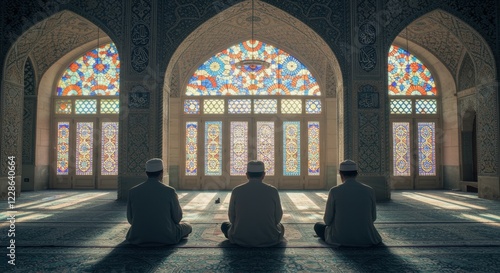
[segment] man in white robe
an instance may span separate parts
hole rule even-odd
[[[157,157],[146,161],[146,172],[148,179],[144,182],[130,189],[129,192],[127,208],[127,218],[131,226],[126,236],[126,240],[131,244],[149,246],[177,244],[193,230],[189,223],[181,221],[183,215],[175,189],[162,183],[163,171],[163,161]]]
[[[230,242],[241,246],[254,247],[266,247],[278,244],[284,240],[284,226],[280,223],[283,213],[278,190],[271,185],[264,183],[265,171],[264,163],[260,161],[250,161],[247,166],[247,174],[248,182],[233,188],[230,200],[228,214],[230,222],[222,222],[221,229]]]
[[[330,189],[325,210],[324,219],[324,223],[319,222],[315,224],[314,229],[317,235],[327,243],[336,246],[350,246],[363,247],[376,245],[381,243],[382,239],[374,225],[376,218],[376,206],[375,191],[370,187],[355,180],[357,173],[357,164],[351,160],[346,160],[340,164],[339,171],[343,183]]]

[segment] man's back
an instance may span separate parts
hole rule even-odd
[[[325,237],[326,242],[331,244],[338,245],[367,246],[380,243],[381,238],[373,224],[376,219],[376,203],[374,190],[370,187],[358,182],[354,179],[348,179],[342,184],[331,189],[327,203],[324,220],[327,226]]]
[[[128,232],[127,239],[130,243],[137,244],[148,244],[152,243],[165,244],[175,244],[180,240],[181,232],[178,226],[179,222],[182,218],[182,211],[179,204],[177,195],[174,189],[159,182],[158,180],[150,178],[145,182],[129,190],[127,213],[127,217],[131,227]]]
[[[229,219],[232,224],[229,234],[229,239],[234,243],[246,246],[269,246],[279,243],[281,232],[278,227],[283,215],[279,194],[276,188],[257,180],[251,179],[249,182],[234,188],[232,192],[229,208]]]

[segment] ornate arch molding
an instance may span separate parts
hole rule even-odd
[[[273,45],[286,51],[296,57],[309,68],[318,81],[320,87],[325,93],[327,97],[336,97],[343,85],[342,75],[338,61],[330,48],[321,37],[310,28],[286,12],[261,1],[255,1],[254,15],[261,20],[254,20],[254,38]],[[178,89],[186,85],[188,80],[195,69],[211,56],[237,43],[250,38],[251,24],[248,18],[251,16],[251,1],[244,1],[229,8],[207,21],[190,34],[180,45],[172,56],[166,70],[166,74],[163,91],[171,97],[179,97],[182,90]]]
[[[86,19],[70,11],[65,10],[55,14],[44,20],[34,25],[21,35],[11,47],[6,56],[2,78],[2,100],[1,115],[2,119],[1,126],[2,133],[1,137],[0,176],[5,175],[7,156],[17,156],[19,165],[21,165],[22,149],[22,141],[21,134],[23,118],[24,67],[26,60],[30,57],[34,70],[38,76],[39,82],[35,83],[37,87],[40,81],[51,66],[76,48],[80,48],[91,42],[97,43],[98,33],[98,27]],[[99,31],[99,35],[104,41],[110,38],[103,31]]]
[[[440,59],[456,78],[458,74],[464,54],[467,53],[470,57],[475,68],[475,84],[479,85],[492,82],[496,80],[496,68],[493,54],[490,47],[482,36],[474,29],[455,16],[442,10],[438,9],[424,15],[407,26],[407,34],[405,29],[399,34],[402,38],[407,39],[425,48]]]

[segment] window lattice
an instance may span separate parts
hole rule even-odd
[[[224,100],[222,99],[212,99],[210,100],[204,100],[204,104],[203,108],[204,114],[223,114],[224,112]]]
[[[437,100],[433,99],[418,99],[417,98],[415,106],[417,115],[418,114],[437,114]]]
[[[118,175],[118,122],[102,122],[101,143],[101,175]]]
[[[70,100],[55,100],[55,113],[58,114],[72,114],[72,101]]]
[[[391,98],[390,103],[391,114],[412,114],[412,103],[411,99],[392,99]]]
[[[321,100],[315,99],[307,99],[306,102],[305,112],[309,114],[320,114],[321,112]]]
[[[190,99],[184,101],[184,113],[187,114],[199,114],[200,112],[200,101],[197,99]]]
[[[69,151],[69,130],[70,126],[69,122],[58,122],[57,133],[57,175],[68,175]]]
[[[249,99],[229,99],[228,102],[228,113],[233,114],[246,114],[251,113],[252,109],[251,100]]]
[[[410,127],[409,122],[392,122],[393,132],[393,176],[410,176],[411,157],[410,154]]]
[[[197,175],[198,171],[197,165],[198,151],[198,122],[186,122],[186,145],[185,149],[186,157],[186,164],[185,175],[190,176]]]
[[[76,127],[76,175],[93,175],[93,122],[77,122]]]
[[[283,123],[283,176],[299,176],[300,174],[300,122],[296,121],[288,121]]]
[[[100,102],[100,113],[103,114],[118,114],[119,112],[119,99],[102,99]]]
[[[214,176],[218,176],[222,175],[222,166],[223,162],[222,151],[222,121],[206,121],[205,124],[205,175]]]
[[[255,99],[254,102],[254,113],[257,114],[276,114],[277,112],[277,100],[275,99]]]
[[[274,122],[262,121],[257,121],[257,160],[264,162],[266,175],[275,175],[275,126]]]
[[[91,100],[83,99],[81,100],[75,100],[75,113],[78,114],[96,114],[97,110],[96,104],[97,106],[97,101],[95,100]]]
[[[418,122],[418,141],[419,145],[418,149],[419,155],[419,175],[426,176],[432,176],[436,175],[435,150],[435,122]]]
[[[246,171],[248,159],[248,122],[233,121],[230,125],[230,175],[235,175],[242,176],[246,174]]]
[[[308,175],[320,175],[320,125],[318,121],[308,122]]]
[[[301,114],[302,112],[302,100],[298,99],[283,99],[281,102],[281,113],[286,114]]]

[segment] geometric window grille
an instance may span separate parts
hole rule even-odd
[[[229,99],[228,102],[228,113],[231,114],[247,114],[251,113],[252,109],[251,104],[251,100],[249,99]]]
[[[75,100],[75,113],[78,114],[96,114],[97,112],[97,101],[93,99],[92,100],[86,99],[79,99]]]
[[[69,122],[58,122],[57,137],[57,175],[68,175],[69,151]]]
[[[204,114],[223,114],[224,112],[224,100],[220,99],[214,99],[212,100],[205,100],[204,103],[203,110]]]
[[[101,175],[118,175],[118,122],[102,122],[101,143]]]
[[[117,99],[102,99],[100,102],[100,113],[103,114],[118,114],[119,112],[119,100]]]
[[[59,100],[55,100],[55,113],[58,114],[72,114],[72,102],[71,100],[57,99]]]
[[[410,99],[390,99],[390,106],[391,114],[411,114],[412,112],[412,100]]]
[[[437,114],[437,101],[434,99],[418,99],[417,98],[415,107],[416,109],[416,114]]]
[[[205,175],[212,176],[218,176],[222,175],[222,167],[223,163],[222,152],[222,121],[206,121],[205,124]]]
[[[320,114],[321,112],[321,100],[315,99],[307,99],[306,102],[306,113],[309,114]]]
[[[257,114],[276,114],[277,112],[277,100],[275,99],[255,99],[254,102],[254,113]]]
[[[286,114],[301,114],[302,112],[302,100],[298,99],[284,99],[282,100],[281,109],[281,113]]]

